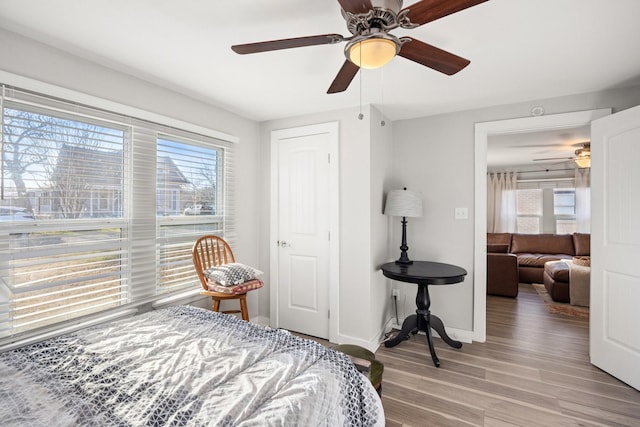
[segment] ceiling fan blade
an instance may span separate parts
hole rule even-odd
[[[412,38],[406,37],[407,41],[403,43],[398,55],[448,75],[455,74],[467,66],[471,61],[431,45]]]
[[[557,160],[573,160],[576,158],[574,157],[557,157],[555,158],[546,158],[532,159],[532,161],[540,161]]]
[[[354,14],[365,13],[374,8],[370,0],[338,0],[339,3],[344,11],[353,13]]]
[[[264,52],[285,49],[317,45],[338,43],[344,40],[343,36],[339,34],[325,34],[323,35],[319,35],[302,37],[276,40],[252,43],[236,45],[231,46],[233,51],[239,54],[247,54]]]
[[[421,25],[438,19],[484,2],[489,0],[421,0],[407,7],[402,11],[408,10],[407,18],[414,24]]]
[[[359,69],[359,67],[351,62],[346,60],[329,88],[327,92],[329,94],[342,92],[346,90],[357,73]]]

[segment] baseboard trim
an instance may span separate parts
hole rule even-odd
[[[258,316],[254,317],[251,317],[250,320],[253,323],[269,327],[270,325],[270,318],[266,316]]]

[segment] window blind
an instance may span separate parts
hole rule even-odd
[[[92,314],[134,307],[189,288],[198,289],[197,279],[192,270],[190,248],[197,235],[212,232],[233,241],[233,199],[230,194],[233,177],[233,145],[222,140],[28,91],[3,86],[0,98],[2,139],[0,189],[0,343],[47,328],[62,329],[68,323]],[[215,214],[185,215],[185,208],[202,201],[215,205]]]

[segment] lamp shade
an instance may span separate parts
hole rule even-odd
[[[422,205],[422,201],[416,192],[406,190],[393,190],[388,193],[385,206],[384,214],[390,216],[413,217],[421,217],[423,213]]]

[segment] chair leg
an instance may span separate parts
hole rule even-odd
[[[213,305],[212,310],[216,312],[219,312],[220,304],[220,300],[214,298],[213,301]]]
[[[246,295],[245,295],[240,298],[240,303],[242,319],[246,321],[249,321],[249,316],[247,304],[246,299]]]

